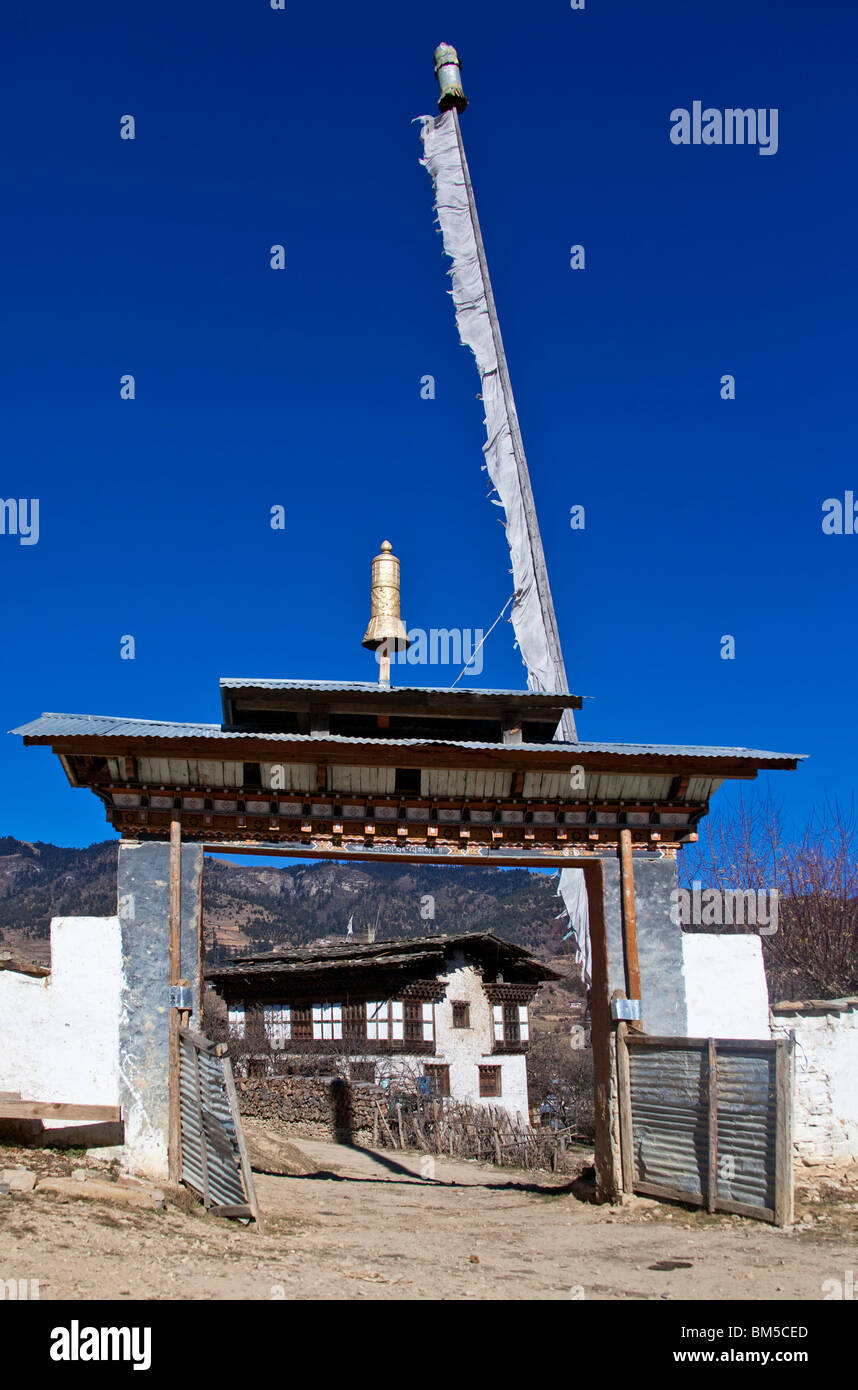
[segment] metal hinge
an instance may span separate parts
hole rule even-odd
[[[614,998],[611,1002],[611,1015],[614,1020],[641,1020],[641,999]]]

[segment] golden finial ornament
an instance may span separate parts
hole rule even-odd
[[[390,654],[395,651],[405,650],[410,644],[404,623],[400,615],[400,561],[393,553],[391,543],[386,540],[381,543],[380,552],[372,561],[371,596],[371,615],[368,627],[362,641],[363,646],[380,652],[380,683],[389,685],[390,673]]]

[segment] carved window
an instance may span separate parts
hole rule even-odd
[[[466,1029],[470,1027],[470,1008],[469,1003],[454,1001],[452,1007],[453,1018],[452,1019],[452,1027],[459,1029]]]
[[[479,1093],[481,1098],[493,1098],[500,1097],[502,1093],[501,1086],[501,1067],[482,1065],[478,1067],[479,1075]]]
[[[450,1097],[450,1066],[445,1064],[427,1064],[424,1069],[425,1076],[429,1079],[429,1094],[434,1097]]]

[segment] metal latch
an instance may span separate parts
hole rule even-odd
[[[611,1002],[611,1015],[614,1020],[641,1020],[641,999],[615,998]]]
[[[185,1010],[192,1010],[193,1006],[193,991],[191,986],[170,986],[170,1007]]]

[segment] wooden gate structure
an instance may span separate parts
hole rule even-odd
[[[179,1027],[180,1068],[180,1179],[201,1197],[206,1208],[221,1216],[254,1219],[261,1229],[261,1221],[250,1164],[244,1140],[230,1060],[224,1044],[218,1044],[184,1027]]]
[[[793,1218],[793,1178],[791,1130],[793,1044],[790,1040],[751,1040],[649,1036],[620,1023],[616,1032],[623,1184],[624,1191],[704,1206],[709,1212],[722,1211],[788,1226]]]

